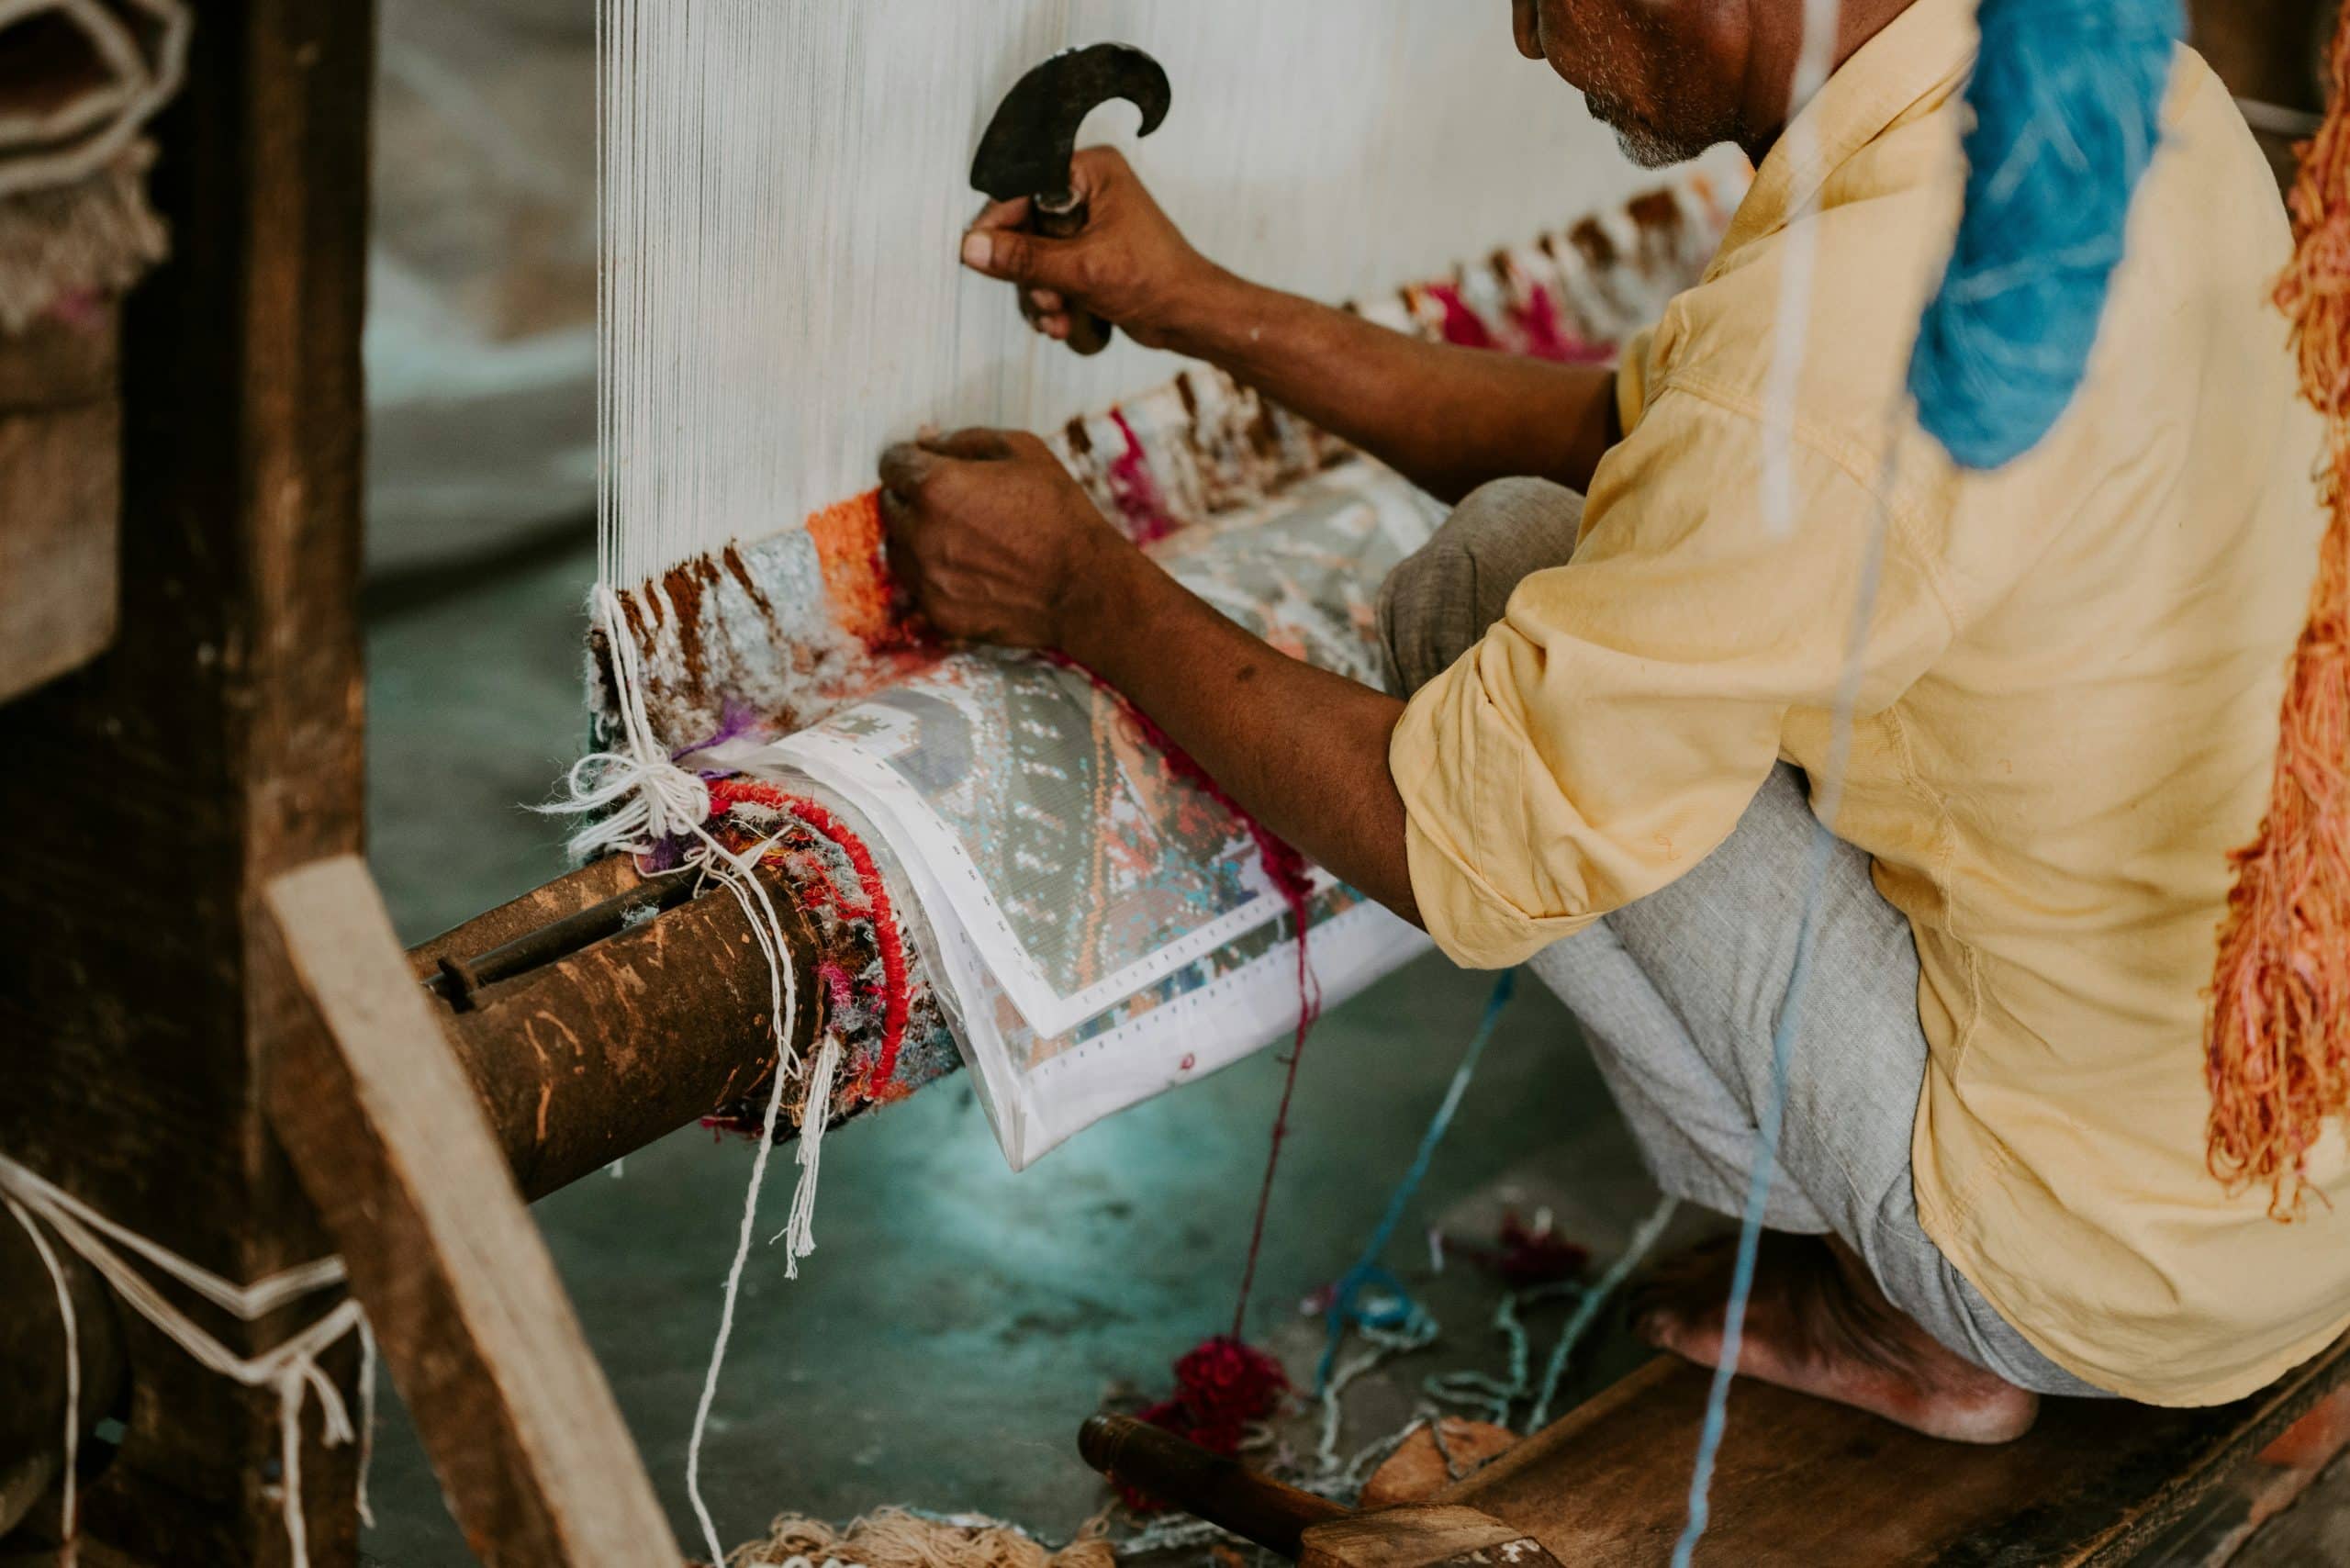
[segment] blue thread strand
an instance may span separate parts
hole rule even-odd
[[[2086,377],[2115,270],[2122,260],[2132,202],[2161,138],[2160,116],[2185,19],[2181,0],[1982,0],[1980,56],[1966,93],[1975,123],[1964,141],[1969,168],[1964,213],[1944,280],[1925,313],[1908,376],[1920,423],[1963,466],[1983,471],[2002,467],[2034,449],[2063,418]]]
[[[1837,841],[1825,824],[1816,821],[1802,918],[1786,997],[1774,1032],[1772,1085],[1756,1130],[1756,1147],[1720,1345],[1695,1462],[1686,1520],[1672,1558],[1673,1568],[1691,1568],[1695,1548],[1709,1526],[1709,1487],[1726,1430],[1728,1396],[1742,1349],[1744,1321],[1751,1296],[1761,1238],[1781,1140],[1794,1036],[1800,1022],[1825,879]]]
[[[1317,1395],[1326,1388],[1352,1311],[1354,1298],[1368,1284],[1380,1283],[1398,1298],[1395,1306],[1380,1314],[1381,1327],[1408,1325],[1422,1316],[1422,1310],[1396,1279],[1377,1262],[1398,1228],[1407,1206],[1426,1177],[1515,990],[1516,970],[1504,971],[1494,985],[1479,1025],[1438,1107],[1424,1134],[1412,1164],[1391,1195],[1387,1207],[1356,1263],[1336,1286],[1327,1316],[1327,1338],[1315,1372],[1315,1390]]]

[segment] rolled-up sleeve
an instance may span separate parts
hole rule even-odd
[[[1422,917],[1440,947],[1465,967],[1504,968],[1674,879],[1727,838],[1779,756],[1788,712],[1834,704],[1877,520],[1878,504],[1845,462],[1799,441],[1794,465],[1798,520],[1789,537],[1772,538],[1760,514],[1761,428],[1748,414],[1674,388],[1661,395],[1597,476],[1573,563],[1527,578],[1483,641],[1416,696],[1392,738],[1391,767],[1406,805],[1409,872]],[[1857,707],[1864,718],[1891,705],[1950,642],[1953,623],[1928,554],[1918,549],[1897,507],[1889,515]]]

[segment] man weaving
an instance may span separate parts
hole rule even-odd
[[[1662,1185],[1726,1215],[1741,1211],[1810,876],[1813,812],[1881,508],[1885,543],[1791,1077],[1742,1370],[1952,1439],[1999,1442],[2028,1429],[2042,1394],[2205,1405],[2242,1396],[2317,1350],[2350,1318],[2350,1156],[2336,1127],[2305,1166],[2322,1198],[2290,1226],[2206,1170],[2201,1029],[2232,848],[2255,835],[2276,749],[2276,716],[2320,521],[2309,478],[2321,441],[2267,295],[2290,245],[2271,175],[2226,92],[2200,60],[2183,52],[2087,385],[2049,441],[2005,471],[1962,474],[1916,428],[1901,390],[1919,318],[1957,224],[1964,89],[1976,42],[1970,0],[1845,0],[1832,79],[1806,106],[1817,157],[1798,167],[1785,139],[1802,0],[1515,0],[1517,47],[1576,85],[1639,161],[1660,165],[1735,140],[1759,167],[1717,262],[1610,373],[1421,342],[1233,277],[1194,253],[1113,153],[1080,160],[1090,229],[1061,242],[1018,232],[1019,206],[990,210],[966,241],[967,264],[1013,283],[1038,330],[1062,337],[1078,310],[1225,369],[1460,507],[1384,590],[1382,624],[1406,702],[1283,657],[1231,624],[1123,541],[1034,440],[978,431],[890,451],[882,469],[894,560],[928,619],[949,635],[1064,651],[1125,693],[1269,827],[1426,929],[1463,966],[1530,965],[1575,1013]],[[1794,427],[1795,529],[1773,538],[1757,501],[1773,339],[1794,224],[1818,242],[1815,293]],[[1640,1316],[1655,1343],[1710,1362],[1723,1335],[1721,1282],[1687,1270]]]

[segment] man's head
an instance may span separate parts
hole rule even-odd
[[[1584,93],[1595,116],[1616,131],[1630,157],[1655,168],[1688,159],[1723,141],[1736,142],[1759,160],[1783,128],[1805,20],[1806,0],[1512,0],[1517,48],[1529,60],[1546,60],[1562,78]],[[1835,60],[1841,62],[1908,6],[1911,0],[1841,0]]]

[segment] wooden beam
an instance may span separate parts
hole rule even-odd
[[[7,1057],[0,1148],[108,1215],[219,1275],[251,1282],[331,1250],[260,1112],[262,1068],[301,1009],[257,963],[260,890],[277,871],[360,847],[362,670],[355,610],[364,406],[360,361],[374,15],[366,0],[203,0],[184,95],[157,123],[152,191],[177,251],[127,302],[123,328],[121,635],[96,660],[0,709],[0,814],[15,825],[0,908],[0,1038]],[[275,1398],[218,1379],[135,1320],[125,1327],[134,1389],[121,1450],[83,1498],[84,1563],[283,1564]],[[302,1464],[310,1558],[319,1568],[356,1562],[355,1452],[321,1447],[313,1401]],[[242,1326],[207,1319],[230,1345],[253,1353],[282,1339],[289,1319]],[[49,1316],[54,1306],[39,1296],[0,1300],[0,1316]],[[347,1394],[355,1391],[355,1347],[328,1361]]]
[[[755,950],[749,923],[733,895],[716,887],[655,919],[472,994],[467,1012],[432,1002],[524,1193],[533,1201],[761,1088],[775,1065],[768,971]],[[817,945],[798,901],[771,878],[773,903],[799,972],[795,1048],[806,1053],[820,1036],[825,996],[815,977]],[[566,878],[531,896],[528,902],[576,913]],[[844,1119],[864,1109],[854,1082],[843,1081],[834,1114]],[[492,912],[484,928],[501,942],[521,933],[503,912]],[[475,941],[443,942],[448,956],[466,958],[487,949]]]
[[[358,858],[345,855],[278,877],[265,892],[274,951],[307,1014],[274,1054],[267,1097],[276,1129],[336,1242],[454,1514],[483,1562],[565,1568],[642,1568],[682,1560],[652,1486],[499,1148],[407,964],[371,877]]]

